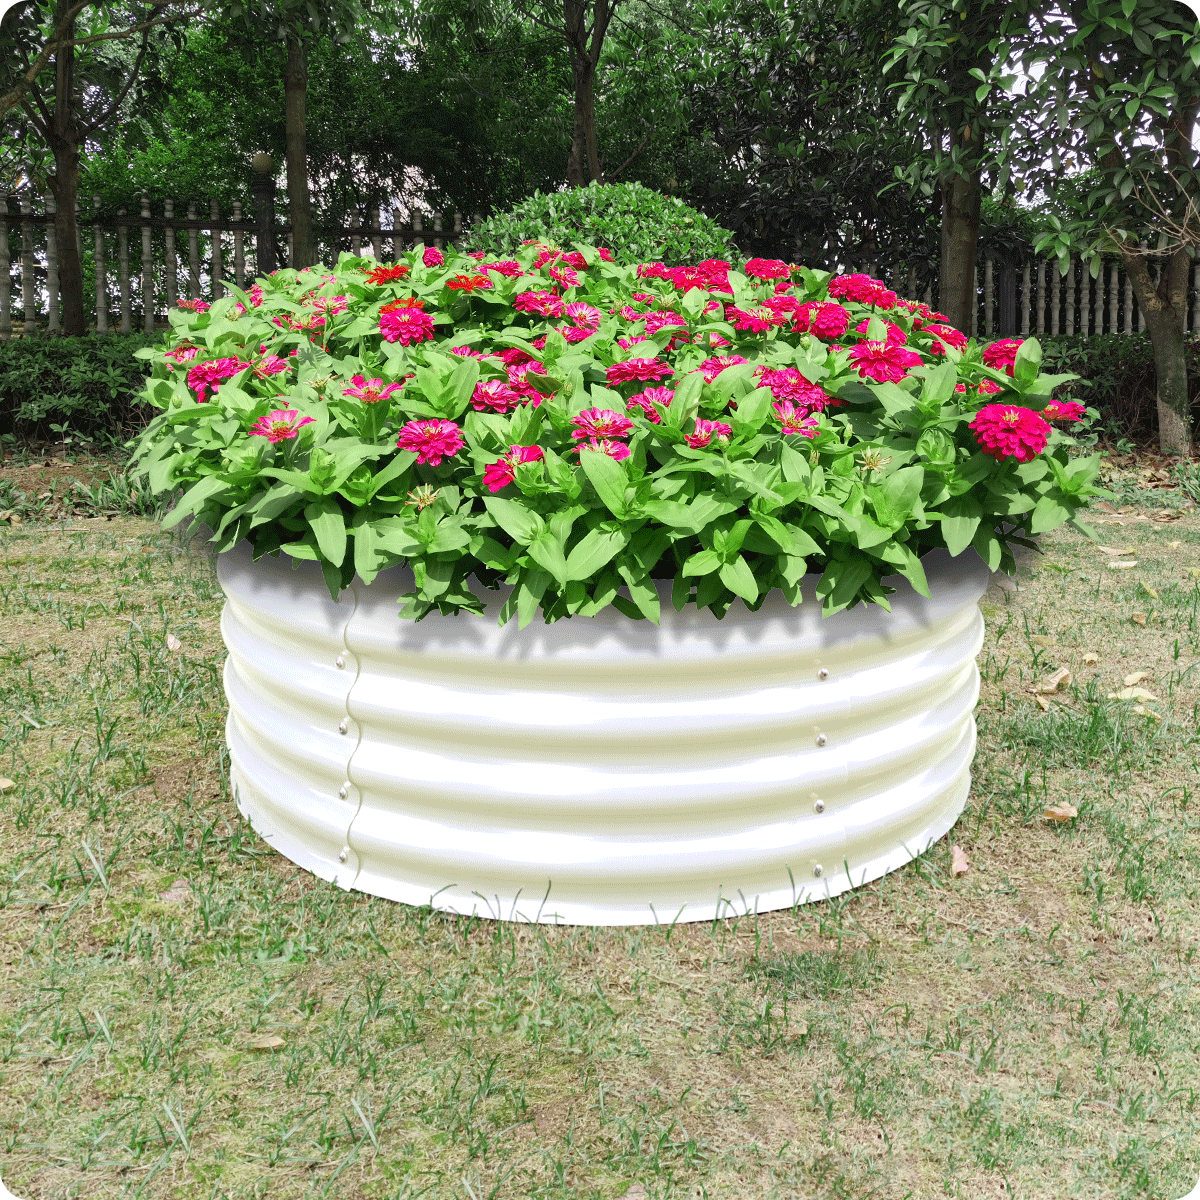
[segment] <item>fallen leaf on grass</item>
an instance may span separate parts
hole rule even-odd
[[[1040,646],[1049,647],[1055,645],[1055,638],[1051,635],[1033,635],[1030,639],[1032,643]]]
[[[1067,803],[1063,803],[1055,806],[1047,806],[1043,811],[1043,819],[1060,823],[1069,821],[1077,817],[1078,811],[1075,807]]]
[[[1048,699],[1041,695],[1035,696],[1035,701],[1039,709],[1044,712],[1049,711],[1050,703]]]
[[[1137,560],[1110,560],[1107,565],[1109,569],[1118,570],[1126,570],[1136,568],[1138,564]]]
[[[1131,616],[1131,620],[1136,624],[1143,627],[1147,624],[1148,614],[1144,612],[1134,612]]]
[[[1188,568],[1188,574],[1195,578],[1200,578],[1200,568],[1190,567],[1192,568]]]
[[[1026,690],[1036,695],[1048,695],[1071,683],[1072,679],[1072,673],[1068,667],[1062,667],[1053,673],[1038,681]]]
[[[966,854],[956,843],[952,848],[951,874],[955,877],[964,874],[968,870],[969,864]]]
[[[1108,694],[1108,699],[1145,701],[1157,701],[1158,697],[1144,688],[1133,686],[1126,686],[1119,691]]]
[[[1145,671],[1138,671],[1125,676],[1123,680],[1124,687],[1132,687],[1149,678],[1149,673]]]
[[[1083,663],[1086,665],[1093,665],[1099,662],[1099,654],[1094,651],[1087,651],[1083,657]]]
[[[1173,540],[1165,544],[1168,549],[1177,549],[1181,547],[1182,543],[1180,540]]]
[[[178,651],[181,647],[182,643],[174,634],[167,634],[166,641],[167,646],[170,651]]]
[[[3,792],[14,787],[15,787],[15,782],[11,779],[0,777],[0,792]]]
[[[1161,722],[1163,718],[1160,714],[1152,710],[1148,709],[1143,705],[1137,704],[1130,710],[1136,714],[1153,718],[1156,722]]]
[[[1097,544],[1096,548],[1106,554],[1110,555],[1119,556],[1132,554],[1136,552],[1135,547],[1115,548]]]
[[[1159,600],[1159,596],[1158,592],[1143,581],[1140,581],[1139,586],[1143,593],[1155,600]]]
[[[247,1049],[258,1050],[273,1050],[282,1047],[285,1043],[284,1039],[276,1035],[265,1035],[254,1039],[247,1044]]]
[[[797,1039],[805,1037],[809,1031],[807,1023],[802,1021],[793,1026],[793,1039]]]
[[[192,891],[187,880],[183,878],[178,878],[172,882],[164,892],[158,894],[159,899],[166,902],[180,902],[189,898]]]

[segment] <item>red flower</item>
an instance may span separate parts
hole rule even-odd
[[[845,298],[855,302],[885,308],[889,308],[895,305],[898,298],[895,292],[888,289],[884,283],[864,274],[853,274],[834,277],[828,284],[828,295],[832,298]]]
[[[752,258],[746,264],[743,270],[746,275],[763,280],[780,279],[790,275],[788,264],[780,260],[774,260],[759,258]]]
[[[797,311],[795,319],[796,328],[802,332],[809,332],[824,342],[835,340],[845,333],[849,325],[850,315],[847,310],[838,304],[818,301],[804,304]]]
[[[1045,447],[1051,428],[1040,415],[1027,408],[1002,404],[990,404],[980,409],[970,424],[983,452],[999,459],[1011,457],[1020,462],[1028,462],[1040,454]]]
[[[471,292],[477,290],[493,289],[494,285],[486,276],[481,274],[475,275],[458,274],[446,282],[445,286],[449,289]]]
[[[1040,415],[1047,421],[1074,421],[1082,419],[1087,411],[1082,403],[1066,400],[1068,401],[1050,401]]]
[[[396,264],[388,266],[381,265],[374,268],[368,273],[367,281],[372,284],[379,285],[396,280],[401,279],[409,273],[410,269],[407,264]]]
[[[380,313],[382,314],[400,310],[406,308],[411,308],[423,310],[425,306],[425,302],[415,297],[408,297],[395,300],[381,306]]]
[[[1015,357],[1022,343],[1022,339],[1012,338],[993,343],[983,350],[983,360],[986,365],[997,370],[1003,370],[1011,377],[1014,373]]]

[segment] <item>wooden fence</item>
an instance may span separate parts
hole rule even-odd
[[[276,244],[284,238],[292,260],[291,226],[276,224],[269,201],[251,218],[236,201],[227,217],[221,214],[217,200],[209,202],[205,216],[194,200],[179,214],[170,198],[163,201],[161,216],[152,215],[150,199],[143,197],[137,216],[118,208],[115,216],[101,216],[102,200],[96,196],[89,216],[76,211],[76,231],[88,296],[95,296],[94,330],[131,332],[135,325],[151,333],[181,296],[214,300],[222,294],[220,279],[229,278],[239,286],[276,265]],[[1054,260],[1034,260],[1016,264],[994,260],[985,250],[976,273],[977,304],[970,335],[987,339],[1010,336],[1079,335],[1141,331],[1146,326],[1123,267],[1116,260],[1103,260],[1098,278],[1092,279],[1086,262],[1073,258],[1068,275],[1061,275]],[[28,193],[9,197],[0,208],[0,339],[61,331],[58,267],[51,199],[39,213]],[[415,212],[408,223],[396,224],[394,211],[386,228],[378,205],[347,215],[341,226],[317,226],[318,247],[334,258],[340,249],[360,253],[367,242],[376,258],[386,262],[418,241],[438,246],[457,243],[462,233],[462,214],[425,219]],[[852,268],[885,279],[898,294],[936,306],[936,292],[928,285],[919,296],[917,271],[902,264],[884,268],[867,261]],[[1194,266],[1185,330],[1196,332],[1200,316],[1200,264]],[[140,257],[132,262],[129,231],[140,234]],[[79,234],[83,226],[92,227],[87,242]],[[18,307],[21,313],[19,332],[13,318]],[[15,260],[9,246],[19,247]]]
[[[241,202],[233,202],[230,214],[223,215],[216,200],[209,202],[207,215],[199,215],[197,202],[189,202],[185,214],[176,212],[173,199],[162,201],[162,216],[152,215],[150,201],[143,197],[138,216],[119,208],[115,216],[100,216],[102,198],[95,196],[91,215],[76,211],[76,236],[85,278],[85,294],[95,297],[94,331],[131,333],[135,325],[151,333],[180,298],[218,299],[222,293],[221,279],[231,280],[240,288],[275,266],[277,242],[286,239],[288,262],[292,261],[292,226],[267,222],[271,244],[265,247],[263,223],[244,214]],[[10,196],[0,210],[0,339],[61,331],[58,260],[52,198],[47,198],[41,211],[35,211],[29,194]],[[396,223],[394,211],[385,227],[379,205],[367,208],[364,222],[357,213],[349,213],[341,226],[316,225],[318,251],[362,253],[365,242],[374,256],[384,262],[418,242],[440,247],[457,243],[462,233],[462,215],[424,217],[414,212],[408,222]],[[130,247],[130,232],[140,233],[140,256],[135,264]],[[86,242],[80,233],[85,225],[92,229]]]

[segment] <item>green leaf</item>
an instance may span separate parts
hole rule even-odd
[[[758,599],[759,590],[752,571],[742,556],[738,554],[731,560],[720,565],[719,572],[720,579],[730,590],[750,604]]]
[[[331,497],[324,497],[307,505],[303,511],[323,556],[336,566],[341,566],[346,554],[347,538],[344,517],[340,505]]]
[[[722,566],[721,556],[712,550],[702,550],[691,556],[684,564],[680,573],[684,577],[708,575]]]
[[[1065,505],[1053,493],[1042,497],[1035,506],[1030,517],[1028,528],[1030,534],[1040,534],[1056,528],[1071,519],[1075,510]]]
[[[227,481],[219,475],[209,475],[191,486],[176,506],[163,520],[162,527],[165,531],[177,525],[186,517],[195,513],[201,509],[205,502],[231,489]]]
[[[629,481],[625,469],[621,464],[604,452],[581,448],[579,455],[580,465],[603,503],[619,520],[627,516],[625,493]]]
[[[962,553],[972,542],[980,523],[980,516],[947,516],[943,515],[940,519],[941,530],[950,554],[956,556]]]
[[[562,543],[549,529],[545,529],[528,545],[528,553],[535,562],[552,576],[560,586],[565,586],[568,580],[567,560],[564,555]]]
[[[571,550],[566,560],[566,581],[584,581],[608,563],[628,543],[629,535],[625,530],[604,530],[597,528],[589,531]]]
[[[546,528],[542,518],[522,503],[495,496],[486,496],[483,501],[487,510],[501,528],[519,544],[527,546]]]

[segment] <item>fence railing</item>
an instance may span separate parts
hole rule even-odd
[[[87,298],[94,298],[94,313],[89,313],[95,332],[132,332],[135,325],[151,333],[181,297],[215,300],[223,293],[222,278],[244,288],[246,281],[275,268],[278,244],[286,239],[288,263],[293,261],[292,226],[259,221],[260,214],[244,214],[241,202],[232,202],[230,214],[222,215],[218,201],[210,201],[207,214],[201,215],[197,202],[188,202],[185,212],[177,212],[172,198],[162,201],[162,215],[152,215],[149,199],[143,197],[138,215],[119,208],[115,216],[101,216],[102,199],[96,195],[91,214],[84,215],[77,204],[75,227]],[[0,339],[61,331],[59,271],[53,198],[47,197],[37,212],[29,194],[10,196],[0,206]],[[375,257],[385,261],[418,242],[439,247],[457,243],[462,234],[462,214],[424,216],[414,212],[408,221],[396,223],[396,214],[372,205],[362,214],[349,212],[343,225],[315,225],[318,249],[361,253],[366,243]],[[135,259],[129,243],[140,233],[140,254]],[[90,225],[90,238],[81,234]]]
[[[238,287],[276,267],[278,245],[286,239],[288,262],[293,261],[291,225],[276,225],[270,202],[251,215],[236,201],[224,216],[217,201],[209,201],[206,212],[193,200],[179,213],[172,198],[161,201],[161,215],[153,215],[149,198],[142,197],[137,215],[118,208],[116,215],[101,215],[102,201],[97,195],[87,216],[77,207],[75,229],[83,269],[90,321],[96,332],[131,332],[136,324],[151,333],[181,296],[214,300],[222,294],[221,279],[232,279]],[[1018,264],[993,258],[985,252],[976,271],[976,306],[970,335],[983,338],[1141,332],[1146,325],[1123,266],[1114,259],[1102,259],[1099,275],[1093,280],[1087,260],[1073,259],[1065,277],[1054,259],[1032,259]],[[61,331],[59,273],[52,198],[37,212],[29,192],[0,202],[0,339]],[[343,224],[316,226],[317,245],[334,255],[342,249],[359,254],[368,243],[374,256],[385,262],[418,242],[440,246],[457,243],[462,233],[463,217],[413,214],[407,222],[396,223],[396,213],[373,206],[347,214]],[[919,295],[916,268],[865,262],[852,268],[884,279],[901,295],[937,306],[936,289],[927,285]],[[1200,322],[1200,266],[1194,265],[1184,329],[1196,333]],[[131,233],[141,241],[136,263],[130,245]],[[90,225],[90,238],[80,235]]]

